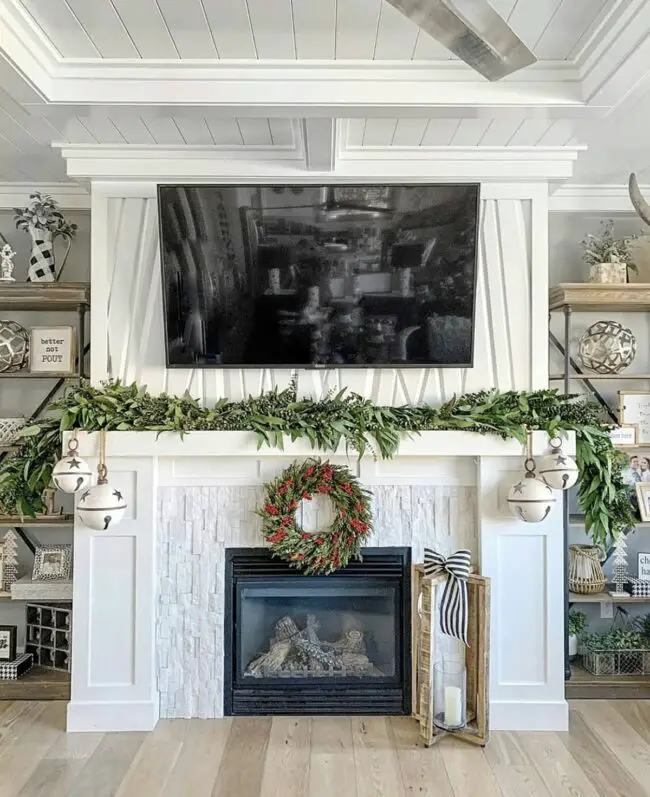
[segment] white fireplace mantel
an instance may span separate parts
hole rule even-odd
[[[122,523],[106,532],[94,532],[75,519],[74,633],[71,701],[68,710],[68,731],[118,731],[151,730],[159,718],[159,698],[156,665],[156,609],[159,586],[157,567],[158,495],[167,488],[263,484],[294,459],[317,455],[347,464],[365,485],[471,485],[477,492],[477,559],[483,574],[492,578],[493,593],[491,637],[491,720],[493,729],[520,730],[567,730],[568,710],[564,696],[563,555],[561,501],[544,523],[525,524],[510,516],[505,500],[508,488],[522,472],[525,448],[517,441],[459,431],[439,431],[404,438],[392,460],[375,460],[369,450],[361,460],[352,452],[315,452],[305,440],[286,442],[285,448],[258,447],[256,435],[245,432],[193,432],[183,435],[148,432],[110,432],[107,436],[108,481],[123,492],[129,507]],[[93,467],[97,465],[99,434],[79,434],[79,452]],[[548,435],[538,432],[533,435],[533,456],[548,452]],[[564,446],[567,453],[575,452],[575,440],[570,436]]]

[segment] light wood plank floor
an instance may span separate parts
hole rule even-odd
[[[495,733],[485,751],[447,737],[435,748],[425,749],[419,744],[416,723],[407,718],[243,718],[208,721],[161,721],[153,733],[65,735],[64,730],[65,703],[0,703],[0,797],[411,797],[623,797],[650,796],[650,701],[574,701],[571,705],[571,729],[569,733]]]

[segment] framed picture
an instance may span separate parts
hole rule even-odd
[[[43,373],[56,373],[73,374],[75,370],[76,345],[75,328],[71,326],[57,326],[55,327],[33,327],[30,331],[30,372]]]
[[[619,391],[620,422],[622,426],[633,425],[637,427],[637,445],[650,445],[650,391]]]
[[[622,477],[625,484],[633,488],[637,484],[650,483],[650,447],[646,448],[637,448],[632,452],[626,453],[627,459],[627,466],[622,469]]]
[[[16,656],[17,632],[17,626],[13,625],[14,626],[0,626],[0,662],[11,662],[15,660]]]
[[[46,546],[40,546],[36,549],[32,579],[35,581],[52,580],[70,580],[72,572],[72,545],[48,545]]]
[[[638,443],[637,444],[638,431],[636,425],[621,425],[608,431],[608,435],[612,443],[615,448],[636,447]]]
[[[638,552],[638,556],[637,579],[644,581],[650,581],[650,552]]]
[[[642,521],[650,521],[650,484],[641,482],[635,485],[636,493],[638,501],[639,513]]]

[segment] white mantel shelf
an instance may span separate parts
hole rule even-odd
[[[292,441],[286,436],[284,449],[264,445],[258,449],[258,438],[254,433],[234,431],[219,432],[211,431],[194,431],[182,435],[170,432],[161,433],[124,431],[107,433],[107,458],[126,457],[270,457],[347,456],[357,459],[357,453],[341,444],[336,452],[313,449],[307,439]],[[404,435],[395,457],[525,457],[525,447],[515,439],[502,440],[499,436],[460,431],[430,431],[410,436]],[[80,456],[92,458],[98,456],[99,434],[82,432],[78,434]],[[534,456],[544,455],[549,449],[549,438],[545,432],[534,432],[532,450]],[[569,454],[575,453],[575,436],[570,434],[562,447]],[[364,458],[374,458],[369,447],[364,454]],[[64,449],[71,434],[67,433],[64,442]]]

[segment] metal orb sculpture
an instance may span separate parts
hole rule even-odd
[[[630,329],[615,321],[609,320],[595,322],[586,330],[579,340],[578,345],[578,356],[584,367],[600,374],[615,374],[619,373],[629,366],[635,358],[637,345],[635,337]]]
[[[27,330],[15,321],[5,320],[0,320],[0,372],[14,372],[22,369],[27,365],[29,350],[29,334]]]

